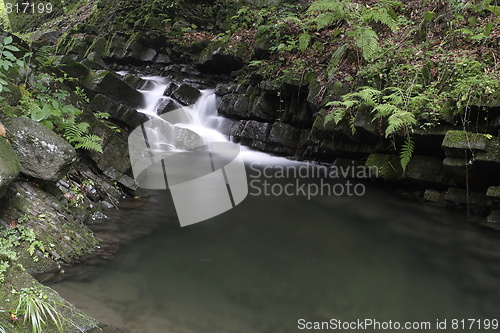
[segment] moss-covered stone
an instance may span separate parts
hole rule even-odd
[[[467,132],[465,131],[452,130],[447,132],[443,141],[442,147],[448,157],[465,157],[468,151],[482,151],[486,150],[487,142],[488,140],[484,134]]]
[[[69,143],[54,132],[41,124],[30,119],[10,117],[3,117],[3,122],[8,131],[8,137],[16,154],[19,159],[21,166],[21,172],[28,176],[50,181],[57,181],[63,176],[73,162],[76,161],[77,155],[74,149]]]
[[[4,327],[8,333],[22,333],[31,331],[29,322],[25,322],[21,319],[16,325],[9,317],[9,311],[15,312],[19,302],[20,295],[26,290],[36,291],[37,295],[41,293],[47,297],[44,301],[53,306],[60,315],[63,333],[86,332],[98,327],[98,322],[77,309],[72,305],[58,295],[55,291],[48,287],[42,285],[38,282],[20,265],[13,262],[4,275],[4,283],[0,283],[0,308],[8,311],[0,312],[0,328]],[[61,333],[50,320],[46,320],[47,325],[43,325],[43,333]],[[21,316],[20,312],[17,316]]]
[[[371,154],[368,158],[366,162],[366,167],[377,168],[379,177],[388,180],[398,180],[402,178],[403,172],[400,162],[399,156],[395,155],[381,154]]]

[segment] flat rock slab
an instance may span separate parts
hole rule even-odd
[[[69,167],[77,158],[77,154],[75,150],[69,143],[54,132],[41,124],[32,120],[23,118],[6,117],[2,120],[7,130],[7,136],[20,162],[21,168],[21,173],[28,176],[49,181],[57,181],[62,178],[67,171]]]

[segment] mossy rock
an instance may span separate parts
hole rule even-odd
[[[378,170],[378,177],[387,180],[398,180],[402,178],[403,174],[403,170],[400,163],[400,159],[398,155],[378,154],[371,154],[368,158],[366,162],[366,167],[375,168]]]
[[[447,157],[465,157],[466,151],[485,151],[488,141],[487,137],[483,134],[457,130],[452,130],[447,132],[443,141],[442,147],[445,152]]]
[[[30,328],[30,323],[20,319],[16,325],[9,317],[9,311],[15,311],[19,303],[19,299],[23,290],[35,290],[37,294],[41,293],[46,296],[45,302],[53,306],[60,316],[63,329],[62,333],[88,332],[99,325],[98,321],[81,312],[68,302],[62,298],[52,289],[41,284],[30,275],[26,271],[22,266],[12,261],[11,265],[4,274],[4,283],[0,283],[0,308],[9,310],[5,312],[0,312],[0,326],[10,333],[20,333],[31,332]],[[51,320],[46,320],[47,324],[43,326],[43,333],[61,333]]]

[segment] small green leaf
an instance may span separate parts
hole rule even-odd
[[[9,36],[5,38],[3,42],[4,45],[7,45],[12,43],[13,42],[13,38],[10,36]]]

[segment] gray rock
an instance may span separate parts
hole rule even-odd
[[[28,119],[20,118],[9,118],[4,118],[4,124],[8,131],[8,138],[11,142],[12,146],[18,157],[21,165],[21,172],[25,175],[44,180],[51,181],[57,181],[64,176],[71,164],[76,161],[77,157],[76,151],[68,142],[46,127],[37,122]]]
[[[174,92],[175,90],[179,88],[179,87],[176,83],[172,82],[168,83],[164,91],[163,95],[166,96],[171,96]]]
[[[203,50],[197,62],[197,68],[204,72],[218,74],[229,74],[233,71],[240,70],[243,66],[243,62],[241,58],[234,55],[228,53],[223,43],[218,42],[214,42]]]
[[[16,179],[20,172],[20,164],[19,160],[11,146],[3,136],[0,136],[0,197],[3,197],[9,184],[15,179]]]
[[[106,96],[114,100],[119,103],[126,105],[135,109],[144,105],[144,98],[142,94],[123,81],[113,73],[105,70],[101,70],[93,73],[86,78],[83,83],[86,87],[95,92]]]
[[[148,116],[133,109],[125,105],[116,102],[108,97],[98,93],[90,103],[91,108],[95,111],[100,112],[109,113],[111,119],[117,120],[127,125],[132,128],[139,126],[150,119]]]
[[[452,130],[447,132],[443,141],[442,147],[445,152],[447,157],[465,157],[468,151],[486,151],[487,141],[488,141],[485,135],[478,133],[474,133],[463,131]]]
[[[171,99],[166,99],[158,106],[157,110],[157,114],[160,115],[164,114],[171,111],[178,109],[182,106],[181,105],[175,101]]]
[[[185,84],[183,84],[175,90],[172,95],[172,97],[181,103],[185,105],[191,105],[195,103],[201,95],[200,91],[197,89],[192,87],[192,86]]]
[[[269,135],[268,142],[269,143],[277,145],[280,145],[291,148],[297,148],[297,144],[299,143],[299,137],[301,133],[300,129],[294,127],[290,125],[280,122],[275,122],[273,125]]]

